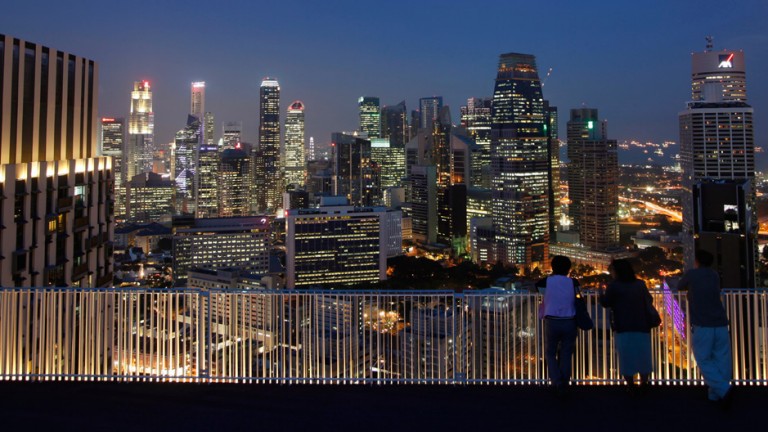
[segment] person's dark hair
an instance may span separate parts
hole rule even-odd
[[[567,276],[571,268],[571,260],[565,256],[557,255],[552,258],[551,263],[553,274]]]
[[[712,254],[707,251],[703,250],[695,250],[695,258],[699,265],[703,267],[709,267],[713,264],[714,258]]]
[[[612,262],[611,266],[615,274],[617,280],[623,282],[631,282],[636,280],[636,276],[631,264],[628,260],[624,259],[617,259]]]

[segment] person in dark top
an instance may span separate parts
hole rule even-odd
[[[710,400],[728,402],[732,394],[730,382],[732,378],[732,359],[728,317],[721,300],[720,278],[717,272],[711,268],[714,258],[712,254],[706,251],[700,250],[695,253],[695,269],[688,270],[678,283],[678,290],[687,291],[692,337],[692,345],[693,353],[708,389],[708,396]]]
[[[651,326],[648,321],[647,304],[652,307],[653,299],[643,281],[636,278],[635,273],[629,261],[624,259],[619,259],[612,262],[610,270],[614,279],[604,291],[600,293],[599,302],[603,307],[612,309],[612,325],[616,348],[618,352],[620,373],[624,378],[630,392],[635,390],[635,375],[639,374],[641,387],[645,389],[652,367],[651,342],[650,334]]]
[[[551,263],[553,274],[537,283],[536,286],[538,291],[543,294],[543,300],[540,309],[540,318],[545,319],[545,358],[550,381],[558,396],[564,396],[570,381],[572,360],[577,334],[575,301],[578,282],[574,279],[568,277],[571,266],[571,260],[564,256],[553,256]]]

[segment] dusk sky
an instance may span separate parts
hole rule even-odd
[[[554,69],[544,88],[544,96],[560,109],[562,135],[570,108],[584,105],[598,108],[601,117],[608,120],[611,139],[678,140],[678,114],[690,98],[690,52],[704,50],[706,34],[715,36],[715,48],[744,49],[746,59],[749,103],[755,108],[756,144],[765,147],[768,125],[768,2],[760,0],[696,1],[413,1],[150,1],[55,1],[9,0],[0,15],[0,32],[94,59],[100,64],[100,116],[128,116],[133,81],[149,79],[154,93],[156,142],[167,143],[184,124],[189,106],[189,82],[206,80],[206,110],[215,113],[217,138],[223,120],[243,120],[246,141],[257,142],[259,85],[263,76],[277,77],[282,89],[281,112],[296,98],[305,102],[307,137],[314,136],[318,146],[329,142],[331,132],[357,129],[357,98],[362,95],[379,96],[385,106],[405,100],[409,110],[417,108],[420,96],[443,95],[457,122],[459,109],[468,97],[491,96],[499,53],[512,52],[535,54],[542,77],[550,67]],[[758,168],[765,168],[765,157],[760,158]]]

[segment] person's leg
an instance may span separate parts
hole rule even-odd
[[[552,385],[557,386],[561,379],[559,372],[557,357],[558,346],[560,342],[560,334],[557,327],[557,320],[546,319],[544,323],[545,329],[545,355],[546,365],[550,381]]]
[[[713,356],[715,343],[715,328],[695,326],[692,329],[692,347],[695,359],[703,377],[705,382],[709,388],[708,396],[710,400],[717,400],[721,398],[723,394],[718,390],[722,388],[722,380],[720,370]]]
[[[561,345],[559,355],[559,365],[562,385],[568,385],[571,377],[572,363],[573,354],[575,349],[575,343],[577,335],[577,328],[574,320],[563,320],[562,322]]]
[[[732,356],[730,335],[727,327],[718,327],[714,329],[714,338],[712,359],[718,372],[717,379],[713,381],[712,387],[718,398],[724,397],[730,388],[730,383],[733,374],[732,363]]]

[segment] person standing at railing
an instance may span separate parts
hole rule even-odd
[[[558,396],[564,396],[570,381],[572,365],[572,360],[577,334],[575,300],[579,284],[577,280],[568,277],[571,267],[571,262],[569,258],[564,256],[553,256],[551,263],[553,274],[535,284],[538,290],[544,294],[540,314],[544,319],[545,335],[545,357],[550,381]]]
[[[718,273],[711,268],[715,257],[707,251],[699,250],[695,254],[695,268],[687,271],[678,283],[678,290],[687,291],[691,328],[693,353],[708,389],[709,400],[729,403],[732,395],[732,388],[730,384],[732,377],[732,356],[728,317],[721,299],[720,277]]]
[[[653,308],[653,299],[648,290],[645,282],[637,278],[630,262],[624,259],[612,261],[610,268],[613,280],[599,296],[599,302],[603,307],[611,309],[611,326],[614,332],[615,345],[618,353],[620,373],[625,380],[630,393],[634,393],[637,388],[635,384],[635,375],[639,374],[641,390],[647,388],[649,376],[652,370],[651,340],[650,333],[652,327],[659,324],[649,322],[648,315],[649,308]]]

